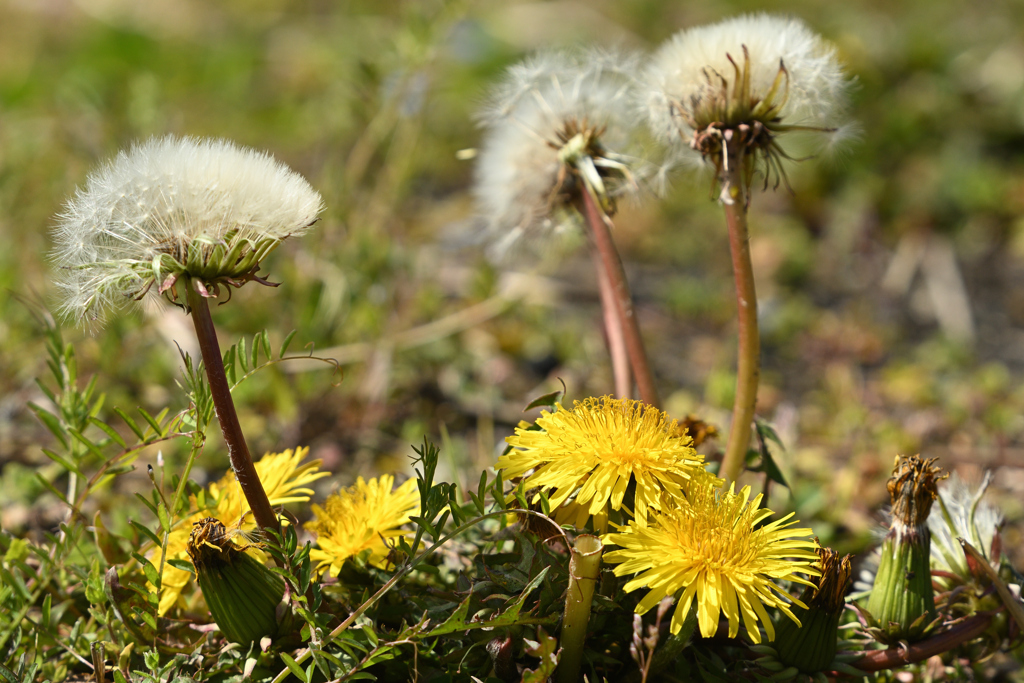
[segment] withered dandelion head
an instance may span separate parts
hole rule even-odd
[[[670,142],[686,142],[720,170],[729,162],[726,152],[726,141],[739,139],[745,152],[764,163],[765,182],[773,175],[785,181],[781,160],[791,158],[778,144],[779,135],[791,131],[835,134],[842,121],[850,83],[836,57],[835,49],[798,19],[752,13],[715,24],[681,31],[660,48],[646,74],[649,121],[655,133]]]
[[[741,619],[751,639],[760,643],[758,620],[762,623],[770,640],[774,640],[774,628],[765,607],[775,607],[798,623],[788,604],[798,602],[775,583],[781,580],[813,586],[802,574],[816,577],[818,557],[810,528],[792,528],[791,514],[759,527],[774,512],[760,508],[761,496],[749,501],[750,487],[745,487],[738,493],[705,486],[689,490],[686,501],[655,516],[646,527],[634,522],[604,536],[604,544],[620,547],[605,556],[606,561],[617,564],[613,572],[618,576],[635,575],[624,587],[627,593],[646,586],[649,590],[635,610],[642,615],[667,596],[678,595],[670,631],[678,633],[695,600],[700,633],[709,638],[717,632],[720,612],[728,618],[730,638],[737,635]]]
[[[317,547],[310,552],[311,560],[318,563],[317,570],[329,569],[337,574],[346,559],[366,550],[370,551],[369,562],[376,566],[384,566],[390,551],[388,541],[407,532],[401,529],[420,509],[420,501],[415,479],[410,479],[394,490],[394,476],[384,475],[365,482],[361,476],[352,487],[342,489],[328,497],[323,507],[313,505],[315,519],[306,524],[306,528],[316,536]]]
[[[629,114],[635,88],[636,57],[610,53],[592,51],[579,53],[559,52],[542,53],[508,69],[502,83],[492,92],[490,101],[478,118],[485,131],[477,161],[474,192],[481,215],[486,221],[492,256],[499,257],[531,240],[545,244],[546,238],[574,232],[579,221],[578,206],[582,191],[588,187],[609,214],[614,211],[615,196],[636,187],[637,158],[621,154],[628,141]]]
[[[163,137],[138,144],[89,176],[84,187],[67,203],[54,231],[52,258],[59,270],[60,313],[74,320],[99,319],[106,307],[140,299],[151,291],[176,301],[176,283],[182,277],[194,278],[201,292],[215,295],[221,286],[236,287],[251,280],[267,283],[256,274],[263,259],[284,239],[310,229],[322,209],[321,197],[301,176],[266,154],[223,140]]]
[[[215,533],[217,526],[211,522],[200,527],[205,530],[196,540],[230,541],[235,544],[248,545],[247,533],[255,530],[257,526],[233,472],[228,472],[223,478],[210,484],[199,498],[193,496],[190,500],[191,508],[198,511],[174,527],[168,536],[166,558],[182,560],[189,558],[187,549],[195,523],[212,518],[228,530],[226,534]],[[254,465],[272,506],[297,502],[306,502],[313,493],[308,485],[330,473],[319,471],[320,460],[301,462],[308,454],[309,448],[297,448],[274,454],[267,454]],[[190,572],[165,564],[161,584],[158,614],[163,615],[182,600],[182,593],[193,577]],[[161,565],[162,554],[161,547],[156,547],[149,560],[157,567]]]
[[[634,517],[640,525],[646,524],[650,511],[663,509],[665,495],[674,500],[683,499],[691,481],[709,479],[721,483],[704,470],[703,456],[693,450],[690,437],[679,432],[675,422],[665,413],[636,400],[601,397],[575,402],[571,411],[558,406],[554,412],[543,411],[536,423],[540,430],[520,427],[506,441],[513,448],[498,460],[497,465],[506,480],[522,476],[527,490],[535,488],[550,492],[549,499],[557,521],[573,521],[580,527],[590,515],[606,515],[608,511],[622,508],[630,482],[635,482]]]

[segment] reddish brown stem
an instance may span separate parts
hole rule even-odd
[[[929,639],[907,646],[867,652],[858,660],[852,662],[852,666],[866,672],[872,672],[901,667],[917,662],[923,661],[931,657],[948,651],[981,635],[991,624],[992,614],[976,614],[957,624],[948,630]]]
[[[279,531],[279,523],[256,471],[248,448],[242,433],[226,376],[218,341],[207,301],[199,292],[193,279],[186,279],[187,302],[195,328],[215,410],[219,421],[233,471],[258,525],[265,529]]]
[[[615,393],[618,398],[632,398],[632,379],[621,319],[618,314],[618,308],[615,303],[615,292],[604,268],[599,254],[595,248],[592,252],[598,279],[603,319],[614,378]]]
[[[760,366],[760,347],[757,314],[757,300],[751,260],[747,224],[747,196],[744,178],[744,155],[742,150],[729,153],[729,168],[722,171],[721,199],[727,223],[737,298],[738,346],[737,378],[731,427],[720,474],[727,482],[735,481],[744,469],[756,403]]]
[[[613,297],[621,324],[625,343],[641,399],[650,406],[660,408],[657,392],[636,318],[632,298],[621,260],[613,242],[609,227],[610,220],[598,207],[594,198],[589,190],[584,190],[582,194],[585,217],[590,228],[594,246],[600,257],[602,266],[609,279],[614,293]]]

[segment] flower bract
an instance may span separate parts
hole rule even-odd
[[[604,536],[604,544],[620,546],[605,556],[607,562],[618,563],[613,572],[618,576],[635,575],[624,587],[627,593],[646,586],[650,590],[635,609],[642,615],[667,596],[677,596],[677,605],[671,624],[672,633],[678,633],[695,600],[700,633],[709,638],[717,632],[720,612],[728,619],[730,638],[737,635],[741,619],[752,641],[761,642],[758,621],[762,623],[770,640],[774,640],[774,628],[765,607],[775,607],[799,624],[788,605],[799,602],[776,584],[781,580],[814,586],[800,574],[818,576],[816,546],[809,528],[793,528],[792,515],[761,525],[774,512],[760,507],[761,495],[749,501],[750,487],[744,487],[739,493],[703,486],[691,490],[686,500],[657,514],[646,527],[634,522]]]
[[[704,469],[703,457],[693,450],[689,436],[679,431],[668,415],[637,400],[602,397],[577,401],[570,411],[558,405],[554,412],[543,411],[536,422],[537,430],[522,424],[506,441],[513,448],[496,463],[506,480],[523,476],[525,489],[539,488],[550,493],[549,500],[558,522],[573,521],[581,528],[589,515],[603,515],[623,507],[630,484],[636,485],[632,511],[638,524],[645,525],[651,511],[664,509],[664,495],[676,501],[685,497],[684,489],[695,478],[711,477]]]
[[[190,506],[198,511],[177,524],[168,536],[166,558],[183,560],[188,559],[187,547],[193,524],[209,517],[217,518],[229,531],[251,531],[256,529],[248,504],[231,471],[217,482],[211,483],[200,498],[193,497]],[[268,454],[255,463],[256,470],[272,505],[281,505],[308,501],[313,492],[307,485],[318,479],[329,476],[328,472],[319,472],[320,460],[301,463],[308,454],[308,448],[299,448],[275,454]],[[192,578],[192,574],[165,563],[161,580],[159,614],[163,615],[180,601],[182,592]],[[163,553],[157,546],[149,560],[159,569]],[[238,540],[244,544],[241,536]]]
[[[375,566],[384,566],[390,550],[386,541],[406,533],[400,527],[410,521],[410,517],[420,511],[420,501],[415,479],[410,479],[394,490],[394,477],[389,474],[365,482],[360,476],[354,485],[332,494],[322,506],[313,505],[315,519],[305,525],[316,537],[317,547],[310,552],[310,559],[318,564],[318,570],[328,569],[337,573],[347,558],[355,556],[366,550],[370,551],[368,561]]]
[[[265,153],[237,146],[227,140],[166,137],[148,140],[120,153],[113,161],[89,175],[85,185],[65,206],[53,235],[55,246],[51,256],[60,271],[61,314],[76,320],[100,317],[107,306],[140,299],[152,291],[176,299],[175,282],[182,277],[194,278],[204,291],[216,293],[220,286],[238,286],[255,278],[262,259],[284,239],[308,230],[322,210],[321,196],[298,174]]]

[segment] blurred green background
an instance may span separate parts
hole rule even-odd
[[[472,163],[456,156],[480,141],[472,116],[503,69],[536,49],[593,43],[649,50],[680,29],[767,7],[753,2],[684,3],[676,1],[494,2],[271,0],[0,0],[0,525],[17,533],[53,527],[63,513],[31,474],[60,475],[39,450],[51,440],[25,404],[44,400],[34,380],[46,373],[40,318],[54,293],[46,253],[54,216],[90,170],[136,139],[166,134],[226,137],[270,152],[307,177],[329,208],[311,235],[286,242],[264,266],[279,288],[245,287],[214,313],[224,346],[266,328],[276,342],[298,329],[293,349],[308,343],[344,362],[344,378],[301,363],[264,371],[238,389],[237,400],[254,454],[307,444],[336,476],[319,483],[326,489],[378,471],[408,471],[410,446],[427,434],[445,445],[451,477],[475,482],[533,397],[566,385],[570,400],[612,389],[594,276],[586,251],[544,265],[524,260],[496,268],[484,260],[470,194]],[[773,508],[795,508],[823,539],[844,551],[864,548],[887,498],[883,484],[896,453],[922,452],[973,481],[995,469],[994,497],[1009,519],[1003,547],[1020,549],[1024,496],[1024,3],[850,0],[844,3],[780,2],[769,9],[799,16],[834,43],[855,81],[852,111],[861,135],[829,157],[788,167],[794,192],[756,192],[752,204],[752,246],[762,311],[764,368],[758,413],[774,421],[788,448],[779,458],[793,485],[791,493],[775,489]],[[729,415],[735,359],[732,278],[721,210],[708,198],[709,176],[680,173],[666,195],[621,208],[616,229],[662,394],[674,418],[693,412],[722,426]],[[183,409],[177,342],[190,348],[190,321],[172,307],[118,316],[100,331],[65,329],[85,377],[97,372],[110,406]],[[116,521],[132,513],[122,499],[147,483],[141,468],[92,502]],[[228,466],[217,436],[194,472],[199,480],[220,477]],[[184,446],[163,448],[169,463],[179,463]],[[139,465],[155,462],[156,451],[143,453]]]

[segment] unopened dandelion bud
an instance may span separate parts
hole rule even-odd
[[[231,541],[227,530],[218,519],[210,517],[194,523],[187,549],[196,571],[197,580],[212,616],[225,637],[230,641],[245,645],[275,634],[278,629],[278,607],[284,595],[285,585],[281,578]]]
[[[840,558],[837,552],[829,548],[818,548],[820,576],[811,580],[816,585],[805,588],[800,600],[806,607],[794,605],[793,613],[800,621],[799,625],[789,619],[780,619],[776,626],[778,659],[786,665],[794,666],[804,673],[811,674],[828,668],[836,655],[839,619],[845,607],[845,596],[852,570],[849,555]]]
[[[936,615],[930,568],[930,533],[927,522],[933,503],[937,496],[937,483],[942,477],[940,468],[934,466],[935,458],[925,460],[917,455],[905,458],[897,458],[892,475],[887,484],[892,506],[892,522],[882,545],[880,563],[866,607],[877,629],[874,634],[884,642],[911,641],[920,639]]]

